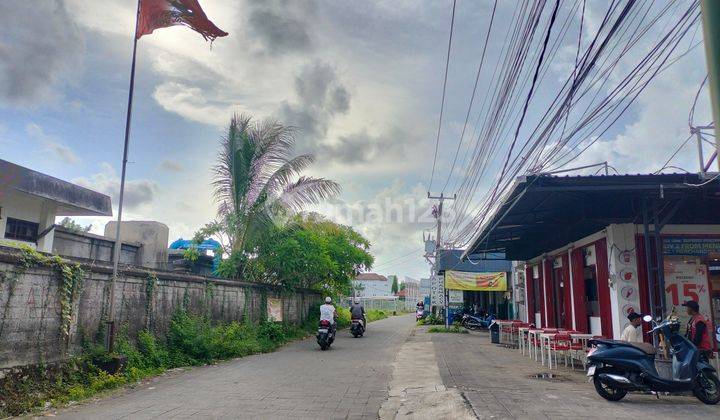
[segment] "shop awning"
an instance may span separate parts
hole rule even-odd
[[[613,223],[643,223],[643,211],[650,211],[665,224],[720,224],[720,184],[717,180],[707,182],[696,174],[653,174],[649,175],[573,176],[562,177],[543,175],[520,177],[495,213],[483,226],[473,239],[467,251],[467,255],[496,252],[505,253],[507,260],[526,260],[580,239],[598,231]]]

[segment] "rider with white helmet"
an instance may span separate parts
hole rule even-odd
[[[337,317],[337,313],[335,308],[332,304],[332,300],[331,297],[325,297],[325,304],[320,306],[320,319],[321,321],[325,320],[329,321],[334,329],[335,327],[335,321]]]

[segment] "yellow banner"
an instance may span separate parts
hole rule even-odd
[[[449,270],[445,272],[445,288],[452,290],[483,291],[507,291],[507,280],[505,272],[483,273],[464,272]]]

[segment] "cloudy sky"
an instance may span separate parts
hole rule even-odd
[[[201,4],[214,23],[231,34],[210,46],[196,33],[182,27],[163,29],[140,39],[127,189],[126,218],[159,220],[170,227],[171,240],[187,236],[216,215],[210,192],[211,169],[223,131],[232,113],[247,113],[258,119],[271,117],[299,128],[298,149],[318,156],[311,174],[337,180],[344,186],[342,196],[321,208],[327,215],[356,227],[372,241],[378,273],[424,277],[429,270],[420,253],[422,231],[433,227],[426,195],[433,158],[452,1],[379,0],[375,1],[203,0]],[[0,10],[0,158],[110,194],[115,201],[118,188],[134,22],[135,0],[2,0]],[[654,172],[688,134],[688,111],[706,71],[701,44],[660,76],[612,129],[580,158],[581,163],[609,160],[621,172]],[[436,173],[443,182],[448,175],[464,118],[493,1],[459,1],[457,8],[446,105]],[[693,144],[681,150],[673,164],[696,172],[697,168]],[[606,5],[605,1],[588,1],[586,32],[590,33]],[[497,24],[509,21],[515,1],[499,1]],[[697,120],[709,120],[709,101],[703,91],[696,113]],[[106,219],[78,219],[100,233]],[[559,80],[567,69],[560,63],[549,70]],[[489,49],[489,61],[500,52],[500,41]]]

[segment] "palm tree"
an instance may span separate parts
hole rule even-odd
[[[334,181],[300,175],[314,162],[314,156],[309,154],[294,156],[293,151],[295,144],[295,130],[274,121],[253,122],[250,116],[235,115],[231,120],[227,134],[223,139],[217,163],[214,167],[214,195],[218,205],[218,215],[228,240],[230,252],[252,252],[254,239],[268,230],[276,216],[297,213],[307,206],[339,194],[340,186]]]

